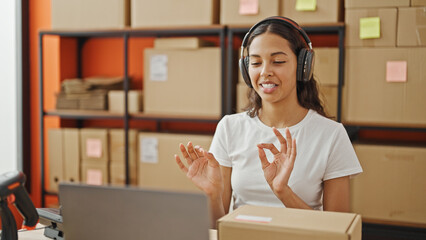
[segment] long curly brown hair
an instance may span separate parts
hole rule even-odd
[[[288,41],[293,52],[297,57],[300,51],[300,50],[307,47],[306,43],[299,32],[297,30],[280,23],[274,22],[265,22],[254,29],[249,38],[247,44],[247,51],[249,53],[250,45],[254,38],[266,32],[272,33],[282,37]],[[313,109],[321,115],[327,117],[322,103],[319,97],[318,85],[313,76],[308,82],[301,81],[297,81],[297,96],[299,104],[306,109]],[[244,109],[251,118],[257,116],[259,111],[262,107],[262,99],[252,87],[248,93],[249,103]]]

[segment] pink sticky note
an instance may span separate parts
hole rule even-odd
[[[406,82],[407,80],[407,61],[387,61],[386,66],[386,81],[389,82]]]
[[[95,185],[102,185],[102,172],[101,170],[93,169],[88,169],[87,172],[87,176],[86,174],[87,179],[86,183],[88,184]]]
[[[259,10],[259,1],[257,0],[240,0],[239,9],[239,14],[242,15],[254,15],[258,14]]]
[[[102,143],[100,139],[90,139],[90,138],[86,140],[86,156],[89,157],[100,158],[102,155]]]

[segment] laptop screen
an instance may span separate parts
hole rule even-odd
[[[144,189],[132,187],[104,186],[99,186],[65,183],[61,183],[59,187],[59,199],[61,204],[65,236],[67,240],[96,239],[110,240],[123,239],[147,239],[151,240],[178,239],[186,240],[195,239],[200,240],[209,238],[209,215],[207,198],[204,194],[161,191]]]

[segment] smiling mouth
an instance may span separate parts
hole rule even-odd
[[[267,89],[271,89],[277,86],[276,84],[269,83],[267,84],[260,84],[263,88]]]

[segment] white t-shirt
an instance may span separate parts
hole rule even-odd
[[[289,128],[292,138],[296,139],[297,153],[294,167],[289,180],[289,187],[303,200],[314,209],[322,209],[322,202],[323,184],[324,180],[353,175],[363,172],[352,145],[343,125],[320,115],[315,110],[309,110],[304,119],[297,124]],[[281,145],[270,127],[266,125],[257,117],[251,118],[244,112],[225,116],[218,124],[211,146],[210,151],[222,166],[232,167],[231,183],[234,201],[234,209],[246,204],[262,206],[279,206],[284,207],[283,203],[276,197],[265,180],[257,148],[257,143],[274,143],[279,151]],[[265,150],[268,160],[272,162],[273,156],[269,150]],[[278,129],[285,138],[284,129]]]

